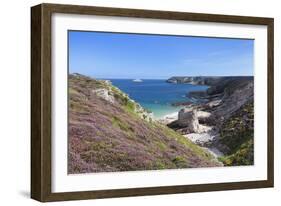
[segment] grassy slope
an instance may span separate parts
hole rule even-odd
[[[254,142],[253,138],[254,132],[253,133],[254,119],[253,102],[252,102],[245,105],[240,109],[229,119],[222,126],[220,142],[223,145],[227,146],[226,152],[226,156],[221,158],[221,161],[226,165],[252,165],[254,160],[253,156],[254,152],[253,153],[254,147],[253,149]]]
[[[212,155],[194,144],[190,141],[167,127],[154,122],[144,120],[142,113],[137,114],[136,111],[137,104],[129,99],[124,93],[112,85],[100,80],[96,80],[80,75],[69,75],[69,152],[68,173],[75,173],[138,170],[165,169],[180,168],[197,167],[218,166],[219,164],[214,160]],[[115,102],[111,103],[97,96],[93,90],[99,88],[105,88],[109,90],[110,95],[114,96]]]

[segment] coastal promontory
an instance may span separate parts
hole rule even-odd
[[[210,87],[205,91],[195,92],[190,92],[186,95],[192,98],[203,100],[196,104],[187,104],[183,102],[176,105],[181,105],[185,108],[179,111],[178,118],[173,121],[168,123],[169,127],[179,132],[197,144],[208,148],[215,151],[218,155],[220,160],[226,165],[248,165],[253,164],[253,138],[254,116],[253,110],[254,106],[254,80],[252,76],[231,76],[227,77],[171,77],[166,81],[170,83],[181,84],[192,84],[207,85]]]

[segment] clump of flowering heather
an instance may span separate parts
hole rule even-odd
[[[82,75],[77,74],[73,75],[69,75],[69,144],[68,173],[72,174],[77,173],[104,172],[145,170],[170,169],[221,166],[211,154],[194,144],[186,138],[165,126],[156,122],[144,120],[140,114],[140,109],[138,104],[130,100],[128,96],[107,81],[97,80]],[[114,101],[108,101],[94,92],[98,89],[104,89],[110,91],[105,95],[110,95],[114,97]]]

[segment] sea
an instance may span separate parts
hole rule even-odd
[[[189,98],[187,94],[192,91],[204,91],[208,89],[208,86],[200,85],[184,84],[180,84],[168,83],[163,79],[145,79],[140,82],[135,82],[131,79],[109,79],[113,85],[117,87],[121,90],[129,95],[129,97],[137,102],[143,107],[149,111],[151,111],[156,119],[160,119],[171,113],[177,112],[184,106],[173,106],[172,103],[183,102],[191,102],[195,103],[200,100]]]

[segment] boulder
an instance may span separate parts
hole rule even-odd
[[[104,88],[99,88],[101,89],[96,89],[91,91],[94,93],[99,97],[111,103],[114,103],[114,97],[110,92],[110,91]]]

